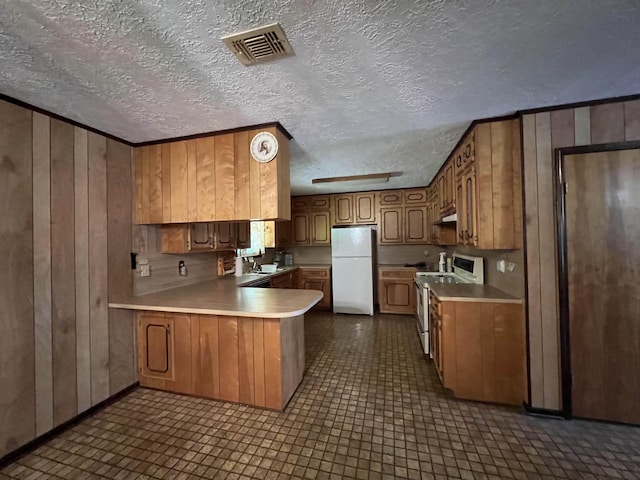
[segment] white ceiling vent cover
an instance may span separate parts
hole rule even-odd
[[[245,66],[266,62],[280,58],[295,55],[281,26],[277,22],[266,26],[223,37],[221,38],[227,46]]]

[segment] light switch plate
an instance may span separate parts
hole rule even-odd
[[[503,273],[506,271],[506,261],[503,259],[497,261],[497,270]]]
[[[150,268],[148,264],[141,264],[140,267],[140,276],[143,277],[149,277],[150,275]]]

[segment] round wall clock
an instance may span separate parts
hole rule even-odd
[[[267,163],[274,159],[278,151],[278,142],[275,136],[268,132],[260,132],[253,137],[250,146],[250,151],[253,158],[257,161],[263,163]]]

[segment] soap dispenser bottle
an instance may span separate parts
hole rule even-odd
[[[446,252],[443,251],[439,253],[439,273],[445,273],[446,271]]]

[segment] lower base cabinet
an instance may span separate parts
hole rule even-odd
[[[525,400],[526,388],[525,363],[525,337],[522,305],[508,303],[439,301],[432,293],[430,308],[431,348],[433,361],[444,387],[450,389],[456,397],[504,404],[519,405]]]
[[[279,319],[151,312],[138,313],[138,358],[139,380],[142,386],[163,390],[246,404],[278,410],[284,409],[302,379],[304,367],[304,316]]]
[[[415,314],[416,310],[416,294],[414,286],[414,279],[416,272],[415,268],[385,267],[379,267],[378,274],[379,307],[381,313],[404,314]]]
[[[298,270],[299,274],[299,279],[298,288],[303,289],[318,290],[323,292],[323,299],[313,307],[315,308],[322,309],[332,309],[331,292],[331,271],[329,267],[325,268],[301,268]]]

